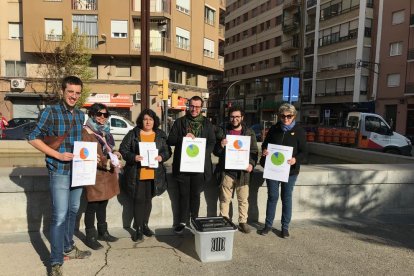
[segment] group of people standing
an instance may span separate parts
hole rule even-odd
[[[215,173],[219,182],[220,215],[229,218],[229,208],[232,198],[237,194],[239,216],[238,221],[239,230],[247,235],[251,230],[247,223],[249,188],[252,172],[258,161],[258,148],[255,134],[244,122],[244,111],[238,107],[229,108],[229,121],[225,128],[217,130],[207,118],[202,115],[203,99],[195,95],[189,101],[189,109],[186,115],[175,121],[168,136],[159,128],[160,120],[154,111],[146,109],[141,112],[136,121],[136,127],[127,134],[120,145],[119,151],[115,151],[115,142],[111,134],[108,119],[111,114],[105,105],[98,103],[93,104],[88,112],[89,117],[84,126],[85,114],[75,107],[82,92],[83,84],[81,80],[73,75],[63,79],[61,88],[62,100],[59,104],[46,107],[39,116],[37,127],[28,136],[29,143],[46,155],[46,165],[49,172],[52,207],[52,216],[50,228],[51,257],[51,275],[62,275],[63,260],[88,258],[92,252],[78,249],[73,240],[76,219],[83,189],[78,187],[71,187],[73,147],[75,141],[97,142],[97,172],[95,185],[85,186],[87,205],[84,218],[86,238],[85,244],[95,251],[103,247],[99,241],[114,242],[119,239],[109,234],[106,218],[106,209],[109,199],[119,194],[119,165],[111,159],[110,155],[124,160],[123,175],[126,191],[133,201],[134,233],[131,240],[138,242],[155,234],[148,226],[152,205],[152,198],[166,190],[167,186],[166,168],[164,164],[172,155],[171,146],[175,147],[173,161],[173,176],[177,183],[177,206],[173,223],[174,232],[178,234],[183,232],[190,219],[199,217],[200,195],[204,186],[213,176],[212,153],[219,158]],[[287,161],[291,166],[289,181],[286,183],[267,179],[268,195],[265,226],[258,233],[264,235],[272,230],[279,188],[281,184],[282,212],[282,237],[289,237],[288,230],[292,212],[292,194],[300,166],[307,154],[305,132],[295,123],[296,109],[291,104],[283,104],[279,110],[280,121],[270,129],[262,145],[262,158],[269,154],[266,147],[270,143],[293,147],[293,158]],[[180,172],[183,137],[206,138],[205,164],[203,173]],[[243,170],[225,170],[225,148],[228,142],[225,135],[241,135],[250,137],[250,150],[248,166]],[[154,158],[158,163],[156,169],[140,165],[144,157],[139,145],[140,141],[155,143],[159,155]],[[63,137],[57,146],[53,146],[46,141],[48,136]],[[97,221],[95,229],[95,216]]]

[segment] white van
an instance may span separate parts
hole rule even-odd
[[[135,125],[135,124],[129,120],[123,117],[116,115],[111,115],[109,118],[110,126],[110,130],[115,140],[122,140],[127,133],[136,126]],[[83,123],[86,123],[88,116],[89,115],[85,114],[85,122]]]

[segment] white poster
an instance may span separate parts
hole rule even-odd
[[[156,143],[154,142],[139,142],[139,148],[140,156],[144,157],[142,158],[144,159],[139,162],[141,162],[141,166],[149,166],[148,155],[149,155],[147,151],[156,149]]]
[[[266,157],[265,165],[264,169],[263,178],[268,179],[276,180],[277,181],[288,182],[289,174],[290,170],[290,166],[287,162],[287,160],[292,159],[293,147],[284,146],[272,144],[268,144],[267,149],[269,153]]]
[[[226,135],[227,144],[225,151],[225,169],[243,170],[247,169],[249,164],[250,150],[250,146],[251,138],[250,136],[232,135]]]
[[[74,144],[74,152],[73,150],[74,157],[72,161],[72,187],[91,185],[95,185],[96,180],[97,164],[97,142],[89,142],[75,141]]]
[[[148,159],[149,167],[152,168],[158,168],[158,160],[155,159],[158,157],[158,149],[154,149],[152,150],[148,150]]]
[[[204,172],[205,157],[206,145],[206,138],[197,138],[193,139],[189,137],[184,137],[183,139],[181,155],[180,172],[197,172],[201,173]]]

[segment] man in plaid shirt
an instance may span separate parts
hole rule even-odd
[[[62,266],[64,259],[81,259],[91,256],[90,251],[81,251],[75,245],[73,239],[76,218],[80,203],[80,199],[82,192],[82,187],[71,188],[71,161],[73,158],[73,146],[75,141],[81,141],[81,135],[84,119],[84,113],[75,107],[82,93],[83,83],[78,77],[73,76],[69,76],[63,79],[61,89],[62,99],[58,104],[46,107],[39,116],[38,123],[35,129],[28,136],[29,143],[34,147],[46,155],[46,165],[48,169],[50,181],[49,184],[51,194],[52,208],[52,216],[50,228],[50,232],[51,254],[50,258],[51,270],[51,275],[62,275]],[[45,136],[63,136],[67,131],[68,133],[65,139],[56,150],[48,146],[43,140]]]

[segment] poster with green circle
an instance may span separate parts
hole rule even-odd
[[[190,144],[190,146],[189,144],[186,150],[186,152],[188,156],[193,158],[197,156],[198,156],[199,152],[199,150],[198,146],[194,144]]]
[[[272,164],[274,164],[276,166],[280,166],[284,163],[285,159],[285,156],[280,152],[274,152],[271,156],[271,160]]]

